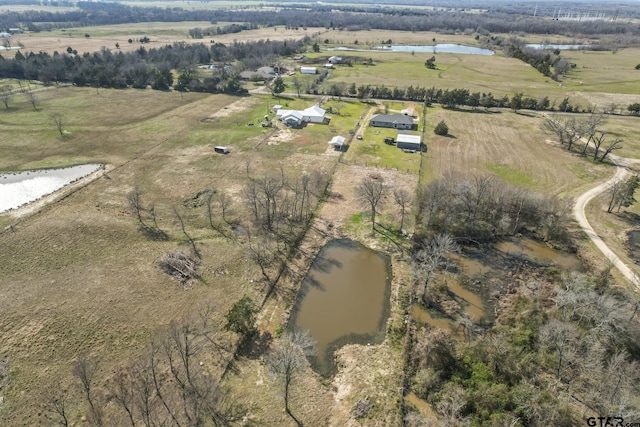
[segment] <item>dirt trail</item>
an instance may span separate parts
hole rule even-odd
[[[640,279],[605,243],[600,236],[598,236],[588,221],[585,214],[585,207],[592,199],[606,191],[617,182],[624,180],[628,173],[628,166],[634,163],[640,163],[640,160],[619,157],[609,154],[610,159],[616,167],[616,172],[612,178],[606,182],[601,184],[582,194],[576,201],[573,211],[575,217],[581,227],[596,246],[614,265],[626,279],[633,283],[638,290],[640,290]]]

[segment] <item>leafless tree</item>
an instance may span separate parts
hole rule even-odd
[[[308,368],[308,357],[314,355],[314,341],[307,332],[297,331],[287,333],[281,338],[276,341],[265,359],[266,364],[269,370],[281,384],[285,407],[285,412],[295,421],[298,426],[302,426],[302,424],[292,413],[289,406],[289,400],[290,388],[297,375]]]
[[[453,238],[447,234],[440,234],[422,244],[422,247],[413,256],[411,265],[414,277],[420,289],[420,294],[424,302],[427,303],[428,297],[429,286],[438,269],[449,266],[447,258],[448,253],[457,251],[458,247]]]
[[[133,384],[133,380],[125,369],[116,373],[113,385],[110,389],[110,397],[125,410],[130,423],[132,427],[136,425],[134,414],[135,406],[135,388]]]
[[[64,115],[60,113],[53,113],[50,117],[54,123],[60,135],[65,139],[66,135],[64,128],[66,124],[66,119]]]
[[[20,92],[23,94],[27,97],[27,99],[32,106],[34,110],[37,110],[38,104],[38,99],[35,92],[30,86],[28,87],[23,86],[21,82],[19,80]]]
[[[590,116],[582,121],[582,131],[583,137],[588,138],[583,148],[582,156],[585,156],[590,143],[594,140],[596,133],[600,132],[598,128],[604,124],[606,120],[605,114],[592,113]]]
[[[607,210],[608,213],[611,213],[615,206],[618,199],[619,199],[620,195],[624,188],[624,181],[615,181],[608,187],[607,192],[609,199]]]
[[[557,357],[556,374],[558,381],[563,381],[563,369],[568,360],[573,355],[572,348],[579,336],[579,332],[574,324],[553,319],[541,328],[540,333],[540,339],[541,343],[555,352]]]
[[[99,427],[103,425],[103,410],[98,398],[95,393],[94,386],[94,377],[98,369],[99,363],[97,359],[88,357],[86,355],[82,357],[74,364],[73,373],[80,381],[83,394],[89,405],[89,414],[88,418],[94,425]]]
[[[9,109],[9,104],[11,97],[13,94],[13,86],[11,85],[3,85],[1,86],[0,87],[0,99],[5,106],[6,109]]]
[[[67,427],[71,426],[71,417],[69,413],[69,409],[67,405],[66,397],[63,395],[59,395],[55,394],[45,403],[44,408],[47,411],[49,420],[63,427]]]
[[[600,158],[600,162],[604,162],[605,159],[612,151],[617,150],[623,148],[620,144],[624,141],[623,140],[619,138],[615,138],[605,148]]]
[[[554,134],[558,139],[561,145],[567,145],[567,150],[571,151],[574,143],[582,137],[582,125],[574,118],[564,118],[555,116],[553,117],[546,117],[542,124],[542,130],[550,134]]]
[[[378,209],[385,199],[389,190],[384,181],[383,178],[377,175],[369,175],[364,178],[356,189],[356,196],[361,205],[370,209],[372,226],[372,233],[375,232],[375,220]]]
[[[395,203],[400,207],[401,213],[400,230],[402,230],[404,225],[405,212],[407,208],[412,202],[412,197],[410,193],[404,188],[398,188],[393,191],[393,195]]]
[[[460,386],[454,385],[448,385],[442,392],[442,397],[436,406],[437,411],[444,419],[443,427],[459,427],[468,426],[469,422],[467,418],[463,417],[462,411],[467,402],[465,398],[465,391]]]
[[[177,219],[183,233],[185,235],[191,246],[193,255],[200,260],[201,256],[198,250],[192,237],[187,233],[184,221],[181,215],[176,207],[173,207],[173,211],[176,218]]]

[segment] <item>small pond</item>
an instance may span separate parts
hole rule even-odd
[[[579,44],[526,44],[525,46],[530,48],[542,50],[576,50],[585,49],[589,48],[589,45]]]
[[[359,243],[346,239],[332,241],[325,245],[316,258],[303,282],[290,322],[289,327],[301,330],[307,330],[316,342],[316,356],[312,366],[323,375],[331,375],[335,369],[333,357],[334,350],[343,345],[350,343],[370,344],[382,342],[389,313],[389,299],[391,275],[390,258],[367,248]]]
[[[357,51],[364,52],[372,50],[391,52],[404,52],[427,53],[447,53],[470,54],[490,56],[495,54],[492,50],[457,44],[436,44],[434,45],[403,45],[381,46],[377,46],[372,49],[359,49],[344,47],[340,47],[328,49],[326,50],[351,51]]]
[[[48,169],[36,170],[12,173],[6,173],[0,174],[0,213],[16,208],[34,201],[44,196],[52,193],[96,171],[103,166],[99,164],[87,164],[83,165],[57,169]]]

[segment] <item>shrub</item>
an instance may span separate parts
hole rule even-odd
[[[434,133],[438,135],[444,136],[448,135],[449,129],[447,125],[444,121],[445,120],[441,120],[436,126],[434,130]]]

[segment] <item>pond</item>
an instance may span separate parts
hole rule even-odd
[[[530,48],[542,50],[576,50],[585,49],[589,48],[589,45],[579,44],[526,44],[525,46]]]
[[[490,56],[495,54],[492,50],[457,44],[436,44],[434,45],[403,45],[377,46],[372,49],[358,49],[343,47],[332,48],[326,50],[351,51],[357,51],[364,52],[372,50],[391,52],[404,52],[427,53],[447,53],[470,54]]]
[[[627,233],[628,238],[627,242],[629,254],[631,258],[636,264],[640,263],[640,230],[632,230]]]
[[[330,375],[335,371],[333,352],[339,347],[349,343],[372,344],[382,342],[389,313],[389,301],[391,274],[390,258],[348,239],[330,241],[320,251],[303,282],[290,322],[289,327],[301,330],[307,330],[316,342],[316,356],[312,363],[317,372],[325,376]]]
[[[103,166],[99,164],[88,164],[66,168],[34,170],[21,172],[0,174],[0,213],[16,208],[34,201],[44,196],[52,193],[100,169]]]

